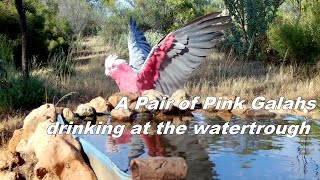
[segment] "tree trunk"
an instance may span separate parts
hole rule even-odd
[[[17,11],[19,15],[20,21],[21,36],[22,54],[21,60],[22,64],[22,70],[25,77],[29,77],[29,67],[27,57],[27,25],[25,9],[24,9],[22,0],[15,0],[15,4]]]

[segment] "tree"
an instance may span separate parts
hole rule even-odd
[[[229,12],[233,19],[235,26],[227,37],[227,41],[237,52],[243,56],[248,59],[253,59],[258,57],[261,51],[261,47],[262,43],[266,38],[266,34],[269,24],[273,21],[276,16],[276,13],[279,7],[283,2],[285,0],[263,0],[265,1],[257,0],[224,0],[226,6]]]
[[[22,0],[15,0],[15,4],[17,11],[19,15],[20,22],[21,38],[22,56],[21,55],[22,69],[23,73],[25,77],[29,77],[29,70],[27,56],[27,24],[25,8],[24,8]]]

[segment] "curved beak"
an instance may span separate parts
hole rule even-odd
[[[106,69],[105,68],[105,72],[106,76],[110,76],[110,70]]]

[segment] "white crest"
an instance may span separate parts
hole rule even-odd
[[[110,72],[116,69],[118,65],[122,64],[127,63],[126,60],[120,59],[118,59],[118,56],[114,54],[110,55],[105,59],[105,73],[108,77],[110,74]]]

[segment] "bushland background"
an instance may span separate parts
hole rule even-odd
[[[0,58],[2,62],[0,66],[0,122],[1,144],[5,144],[13,129],[20,127],[23,116],[31,109],[47,102],[60,106],[73,106],[77,104],[86,102],[98,96],[106,97],[119,90],[114,81],[104,75],[104,58],[111,53],[116,53],[122,58],[128,58],[127,42],[128,24],[130,16],[136,20],[140,28],[145,34],[152,46],[165,35],[198,17],[214,11],[221,11],[225,14],[230,14],[235,25],[233,29],[229,30],[222,41],[205,61],[192,75],[184,87],[191,95],[213,96],[217,93],[223,93],[235,95],[250,99],[260,95],[264,96],[268,99],[276,99],[283,95],[287,100],[300,96],[305,99],[320,99],[320,2],[316,0],[166,0],[0,0]]]

